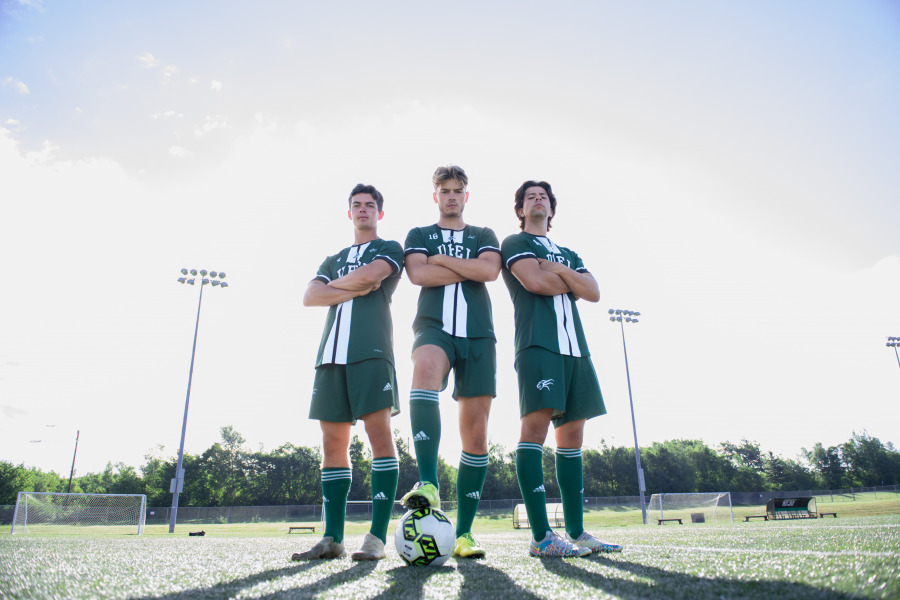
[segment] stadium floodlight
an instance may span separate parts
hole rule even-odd
[[[896,358],[897,356],[898,366],[900,366],[900,353],[898,353],[898,347],[900,347],[900,337],[887,337],[886,346],[894,349]]]
[[[196,319],[191,358],[180,444],[175,475],[170,484],[170,491],[173,495],[172,507],[169,526],[169,533],[174,533],[178,507],[179,495],[183,490],[184,478],[183,459],[185,438],[192,379],[197,337],[199,326],[200,311],[202,303],[202,294],[204,285],[211,282],[206,277],[208,272],[204,269],[199,271],[203,278],[200,286],[197,315]],[[183,284],[195,285],[195,280],[181,277],[177,281]],[[227,287],[227,283],[214,279],[213,285],[220,283],[219,287]],[[199,272],[196,268],[189,271],[194,277]],[[211,271],[210,275],[215,278],[217,273]],[[181,269],[182,274],[188,273],[187,269]],[[225,274],[220,272],[218,276],[223,279]]]
[[[641,465],[639,448],[637,436],[629,369],[627,355],[627,349],[625,341],[624,323],[638,323],[639,321],[636,317],[640,317],[640,312],[618,309],[609,309],[610,321],[619,323],[621,328],[629,398],[634,437],[635,457],[643,523],[647,525],[647,513],[645,495],[646,490],[643,470]]]

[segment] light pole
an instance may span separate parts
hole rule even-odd
[[[647,522],[647,517],[645,495],[645,483],[643,470],[641,465],[638,441],[637,436],[629,369],[627,355],[624,330],[624,323],[638,323],[639,312],[617,309],[609,309],[610,321],[619,323],[621,328],[624,354],[630,406],[634,437],[635,453],[636,466],[643,522],[646,526]]]
[[[203,287],[211,283],[213,287],[219,287],[224,288],[228,287],[228,283],[224,281],[225,273],[221,272],[191,269],[181,269],[182,277],[177,278],[179,283],[195,285],[195,280],[199,272],[200,281],[198,307],[193,343],[184,413],[178,457],[175,475],[170,484],[170,491],[173,495],[172,507],[169,526],[169,533],[174,533],[178,507],[179,495],[183,491],[184,477],[183,461],[185,437],[194,362],[202,298]]]
[[[886,346],[894,349],[898,362],[898,366],[900,366],[900,354],[898,354],[898,347],[900,347],[900,337],[887,337]]]

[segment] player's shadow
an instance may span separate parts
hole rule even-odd
[[[458,597],[466,599],[481,599],[514,598],[518,600],[539,600],[538,596],[527,590],[522,588],[508,575],[502,571],[492,567],[480,560],[460,560],[457,564],[457,570],[463,576],[463,580]]]
[[[312,569],[323,561],[311,561],[252,574],[246,577],[220,583],[207,587],[202,587],[165,594],[140,597],[134,600],[192,600],[218,598],[234,598],[242,592],[256,585],[284,577],[290,577]],[[286,600],[293,598],[311,598],[319,593],[352,580],[366,578],[377,566],[377,562],[373,561],[355,562],[350,567],[297,588],[259,596],[258,598]]]
[[[797,582],[762,580],[744,581],[727,578],[703,577],[661,569],[640,564],[609,560],[595,555],[586,559],[564,560],[557,558],[545,558],[539,559],[546,570],[563,578],[577,580],[615,597],[630,598],[656,597],[660,598],[694,600],[706,598],[789,598],[793,599],[812,598],[819,600],[857,600],[863,597],[824,589]],[[586,570],[577,566],[581,560],[604,561],[611,567],[634,574],[644,581],[634,581]]]
[[[388,587],[378,595],[374,596],[369,600],[384,600],[400,598],[412,600],[423,598],[425,585],[431,576],[442,569],[453,568],[449,566],[435,567],[413,567],[403,565],[391,569],[385,572],[388,580]]]

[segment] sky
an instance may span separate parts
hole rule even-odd
[[[220,439],[220,428],[233,425],[253,450],[320,443],[319,425],[306,417],[325,309],[302,307],[302,294],[323,259],[353,242],[345,201],[356,182],[374,184],[386,197],[380,236],[403,242],[409,229],[437,221],[430,178],[437,165],[460,164],[470,176],[466,222],[491,227],[501,239],[517,231],[512,194],[525,179],[549,180],[560,202],[550,238],[577,251],[600,284],[601,302],[579,306],[609,414],[587,422],[585,447],[634,446],[621,328],[609,320],[608,309],[640,310],[641,318],[624,329],[639,444],[698,438],[711,446],[747,439],[784,458],[797,459],[803,447],[840,445],[858,432],[900,445],[900,364],[884,338],[900,335],[900,7],[887,0],[800,2],[460,2],[437,8],[426,3],[154,2],[0,0],[0,460],[68,475],[79,433],[75,475],[102,471],[109,462],[141,467],[147,455],[175,457],[181,436],[199,289],[177,283],[181,267],[225,271],[229,288],[204,288],[184,450],[197,455]],[[500,279],[489,285],[498,339],[498,390],[489,427],[491,440],[511,451],[518,441],[518,402],[513,360],[512,305]],[[418,290],[404,278],[394,296],[395,355],[403,409],[393,424],[408,441],[411,326]],[[459,454],[456,404],[444,391],[442,457],[456,465]]]

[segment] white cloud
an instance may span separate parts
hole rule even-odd
[[[177,113],[173,110],[164,111],[153,113],[150,116],[151,119],[177,118],[183,118],[183,113]]]
[[[3,87],[11,87],[17,92],[22,95],[26,95],[31,94],[26,84],[19,80],[12,77],[8,77],[3,83]]]
[[[177,67],[173,65],[167,65],[164,70],[163,77],[163,83],[166,83],[170,81],[178,71]]]
[[[225,117],[219,115],[214,116],[207,116],[204,123],[199,127],[195,128],[194,134],[198,137],[200,137],[218,129],[231,129],[232,127]]]
[[[211,83],[210,88],[213,91],[217,91],[215,92],[221,91],[223,86],[222,82],[215,80],[214,79]]]
[[[173,146],[169,148],[169,154],[177,158],[182,158],[184,159],[193,157],[193,153],[183,147],[179,146]]]
[[[137,57],[138,61],[146,68],[151,68],[155,67],[159,64],[159,60],[153,56],[150,52],[145,52]]]

